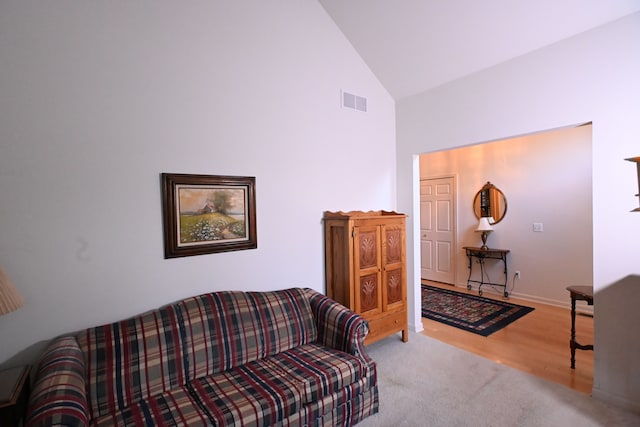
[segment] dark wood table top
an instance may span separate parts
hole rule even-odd
[[[462,248],[469,251],[478,252],[490,252],[507,253],[511,251],[507,249],[490,248],[484,249],[480,247],[472,247],[466,246]]]
[[[29,366],[23,366],[21,367],[13,368],[0,371],[0,408],[7,406],[14,405],[16,402],[24,385],[28,378]]]
[[[583,286],[577,285],[579,286],[568,286],[566,289],[571,293],[571,297],[574,298],[582,299],[593,302],[593,286]]]

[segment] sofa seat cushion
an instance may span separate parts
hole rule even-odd
[[[299,411],[304,406],[303,393],[304,385],[295,379],[287,377],[283,372],[271,369],[262,359],[224,372],[196,379],[190,383],[190,387],[208,413],[215,426],[268,426],[273,425]]]
[[[188,387],[182,386],[147,399],[143,399],[123,409],[102,416],[93,420],[92,425],[96,427],[135,426],[184,426],[195,427],[212,425],[207,414],[199,405],[198,400],[194,399]]]
[[[297,413],[269,427],[330,426],[351,426],[356,424],[361,420],[377,412],[379,407],[377,386],[371,387],[368,383],[369,379],[365,378],[319,400],[311,402]]]
[[[191,388],[211,417],[215,425],[226,426],[237,426],[274,425],[303,410],[306,405],[332,395],[352,385],[364,384],[367,380],[364,376],[368,371],[362,360],[354,356],[316,344],[309,344],[217,374],[197,379],[191,382]]]
[[[285,376],[303,386],[303,397],[305,403],[319,400],[367,377],[369,372],[369,366],[364,363],[362,359],[335,349],[316,344],[307,344],[276,355],[261,361],[262,368],[280,372]]]

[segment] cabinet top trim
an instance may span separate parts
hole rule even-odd
[[[361,218],[386,217],[394,216],[399,217],[405,217],[407,215],[393,211],[377,210],[379,211],[351,211],[347,212],[339,211],[335,212],[327,211],[324,212],[324,219],[345,218]]]

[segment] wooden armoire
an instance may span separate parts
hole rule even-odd
[[[329,297],[363,316],[369,323],[370,331],[364,343],[369,344],[390,335],[401,331],[404,343],[408,340],[405,231],[406,215],[394,212],[382,211],[353,211],[349,212],[324,212],[326,292]]]

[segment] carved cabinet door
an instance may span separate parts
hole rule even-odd
[[[404,271],[405,255],[404,224],[392,225],[382,225],[381,235],[382,249],[381,257],[382,263],[382,290],[383,310],[403,309],[406,301],[406,295]]]
[[[382,300],[383,296],[381,270],[381,238],[380,226],[376,225],[370,226],[354,226],[354,259],[355,283],[356,287],[355,292],[355,311],[365,316],[379,314],[382,310]]]

